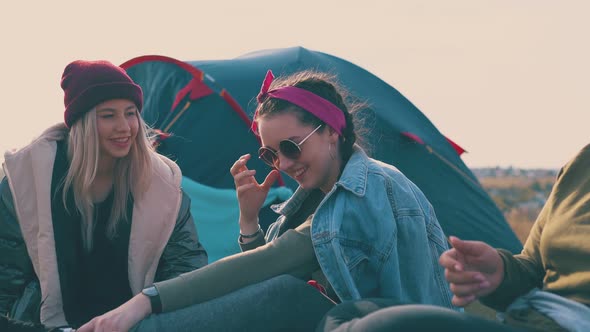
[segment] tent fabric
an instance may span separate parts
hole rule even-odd
[[[311,69],[336,74],[341,84],[369,106],[355,115],[360,121],[361,144],[370,156],[397,167],[423,191],[432,204],[445,233],[469,240],[482,240],[495,247],[505,248],[515,253],[520,252],[522,246],[498,208],[460,157],[464,149],[440,133],[427,117],[397,90],[366,70],[338,57],[300,47],[292,47],[254,52],[229,60],[203,60],[186,62],[164,57],[141,57],[133,59],[122,65],[136,82],[142,86],[145,97],[143,114],[148,124],[165,132],[169,137],[161,141],[157,150],[177,161],[186,176],[201,184],[218,188],[233,188],[233,179],[228,170],[236,159],[247,152],[256,157],[260,143],[249,127],[256,105],[255,98],[266,73],[270,68],[277,77],[306,69]],[[178,97],[179,92],[195,79],[214,92],[207,95],[198,92],[192,100],[189,91]],[[269,167],[253,156],[248,166],[257,170],[257,179],[261,182],[269,171]],[[281,184],[293,189],[297,184],[285,175]]]
[[[184,191],[191,199],[190,209],[197,228],[200,241],[208,253],[209,263],[211,263],[226,256],[240,252],[240,248],[237,241],[239,234],[239,227],[238,223],[239,213],[239,207],[235,189],[223,189],[206,186],[196,182],[187,177],[183,177],[181,185]],[[287,200],[293,193],[293,189],[284,186],[271,189],[262,207],[268,207],[274,202]]]

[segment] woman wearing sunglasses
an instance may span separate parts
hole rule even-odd
[[[243,249],[250,249],[279,239],[291,229],[304,235],[306,240],[291,249],[298,252],[311,247],[319,267],[319,274],[329,296],[336,301],[342,301],[370,297],[391,298],[402,303],[425,303],[452,308],[450,290],[444,279],[444,273],[437,263],[438,258],[447,248],[446,240],[431,205],[421,191],[395,167],[372,159],[357,145],[352,115],[362,104],[347,104],[344,93],[329,75],[305,71],[275,82],[269,71],[258,97],[259,105],[255,113],[253,129],[261,138],[262,146],[259,151],[259,158],[273,168],[261,185],[254,178],[255,171],[246,168],[250,155],[242,156],[231,169],[235,179],[240,207],[240,241]],[[280,170],[297,181],[299,187],[291,198],[276,209],[280,216],[264,237],[258,223],[257,215],[267,194]]]
[[[369,158],[356,143],[352,114],[359,106],[347,104],[343,93],[328,75],[314,72],[302,72],[275,82],[269,71],[258,96],[259,105],[254,118],[253,129],[261,138],[260,158],[273,168],[261,185],[255,180],[255,171],[246,167],[251,155],[243,155],[229,170],[234,177],[240,208],[240,242],[243,252],[170,280],[156,283],[152,294],[140,294],[122,306],[82,327],[79,331],[126,330],[132,327],[139,331],[176,330],[250,330],[254,331],[313,330],[324,315],[337,302],[370,297],[390,298],[403,303],[429,304],[452,308],[450,291],[437,258],[447,249],[446,240],[431,206],[421,191],[394,167]],[[272,185],[279,175],[280,170],[299,182],[300,186],[291,198],[276,208],[280,216],[265,235],[258,224],[258,213]],[[320,291],[307,284],[309,279]]]

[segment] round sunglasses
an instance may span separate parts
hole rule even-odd
[[[299,158],[301,154],[301,145],[313,134],[322,127],[323,124],[322,123],[298,143],[295,142],[289,139],[282,140],[279,144],[279,151],[283,156],[292,160],[295,160]],[[264,162],[271,167],[278,169],[280,163],[278,153],[274,150],[268,147],[262,146],[258,151],[259,158]]]

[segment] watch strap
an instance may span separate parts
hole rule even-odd
[[[144,289],[143,288],[142,293],[148,297],[150,301],[152,312],[157,314],[162,312],[162,305],[159,293],[156,287],[154,286],[150,286]]]

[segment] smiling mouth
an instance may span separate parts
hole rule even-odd
[[[302,168],[294,173],[293,176],[296,179],[298,179],[306,172],[307,168],[305,167],[303,168]]]
[[[120,138],[116,138],[110,139],[110,140],[115,147],[121,148],[125,148],[130,144],[131,138],[132,137],[124,137]]]
[[[127,143],[129,141],[130,137],[126,137],[122,138],[115,138],[111,139],[113,142],[118,143]]]

